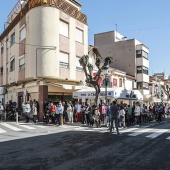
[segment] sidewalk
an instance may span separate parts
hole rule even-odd
[[[145,123],[140,124],[138,127],[145,128],[154,126],[160,124],[160,122],[158,122],[155,120]],[[69,123],[67,122],[62,125],[64,126],[74,126],[89,127],[85,124],[80,123],[82,122],[77,122]],[[34,123],[31,118],[29,122],[30,123],[39,125],[50,126],[57,126],[53,124],[46,124],[43,122],[38,122]],[[170,119],[169,117],[164,119],[163,120],[161,123],[166,123],[164,122],[170,123]],[[21,120],[17,123],[25,123],[25,120]],[[102,128],[107,128],[106,125],[102,124],[101,127]],[[127,127],[127,128],[134,127],[136,126],[129,126],[131,127]],[[95,128],[95,126],[91,127],[94,128]],[[60,127],[62,127],[61,124]]]

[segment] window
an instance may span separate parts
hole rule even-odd
[[[142,66],[137,66],[137,73],[142,73]]]
[[[148,53],[144,52],[146,51],[140,50],[136,50],[136,57],[138,58],[142,57],[146,59],[148,59]]]
[[[138,58],[142,57],[142,51],[141,50],[137,50],[136,53],[136,57]]]
[[[3,65],[0,69],[0,75],[3,75]]]
[[[142,82],[137,82],[137,89],[143,89],[142,86]]]
[[[25,57],[24,57],[20,59],[19,60],[19,70],[21,70],[25,69]]]
[[[21,41],[26,38],[26,28],[24,26],[20,31],[20,41]]]
[[[119,87],[122,87],[122,80],[123,79],[119,78]]]
[[[11,47],[15,42],[15,34],[14,32],[11,36]]]
[[[9,47],[9,40],[10,39],[6,38],[6,49],[10,48]]]
[[[149,84],[145,82],[137,82],[137,89],[149,89]]]
[[[78,71],[82,71],[83,70],[82,67],[79,62],[80,57],[76,57],[76,70]]]
[[[69,67],[69,54],[68,53],[60,52],[59,60],[60,64],[60,67],[67,68]]]
[[[148,68],[143,66],[143,73],[147,75],[148,75]]]
[[[69,24],[61,20],[60,19],[59,33],[64,36],[69,37]]]
[[[83,31],[77,28],[76,29],[76,41],[82,43],[83,43]]]
[[[1,54],[3,54],[4,49],[2,44],[1,49]]]
[[[142,51],[142,57],[146,59],[148,59],[148,53],[147,53],[144,51]]]
[[[10,63],[10,70],[11,72],[15,70],[15,58],[13,58]]]
[[[144,82],[143,83],[143,89],[148,89],[149,87],[148,83]]]

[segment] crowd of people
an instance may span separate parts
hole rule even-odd
[[[62,123],[67,123],[65,122],[71,123],[75,122],[85,124],[88,126],[92,126],[96,123],[98,123],[100,128],[102,124],[103,125],[109,127],[110,127],[110,119],[111,121],[110,112],[110,107],[114,104],[106,105],[105,103],[97,105],[96,104],[96,103],[91,104],[83,102],[75,102],[74,105],[71,101],[65,102],[61,102],[61,101],[57,104],[56,105],[53,103],[46,100],[45,99],[44,106],[44,122],[47,123],[51,123],[59,125],[61,124],[61,115],[62,117]],[[143,123],[146,123],[153,120],[161,122],[163,117],[165,113],[169,114],[170,110],[169,106],[166,106],[161,103],[159,104],[150,105],[148,108],[145,104],[141,105],[140,104],[139,102],[134,102],[132,106],[126,104],[122,102],[119,104],[115,103],[118,109],[118,126],[121,127],[125,128],[128,126],[138,126]]]
[[[44,123],[48,124],[50,123],[58,125],[65,123],[73,124],[71,123],[75,122],[88,125],[89,126],[93,126],[95,123],[97,127],[101,127],[101,125],[106,126],[110,128],[111,126],[111,121],[112,115],[113,110],[115,113],[115,105],[117,109],[116,117],[117,119],[117,126],[124,128],[131,126],[138,126],[141,124],[149,122],[154,120],[160,122],[162,121],[162,117],[166,114],[170,114],[170,109],[169,105],[161,103],[154,104],[150,104],[148,108],[145,104],[142,105],[138,102],[134,102],[132,106],[126,104],[122,102],[119,104],[115,103],[115,101],[108,105],[104,103],[98,105],[95,103],[92,104],[88,103],[75,101],[74,103],[70,101],[66,102],[61,102],[61,101],[56,104],[47,100],[45,100],[43,104],[43,109],[44,115],[43,119]],[[35,124],[38,120],[39,106],[39,102],[34,99],[33,101],[29,101],[22,104],[22,111],[26,118],[26,123],[30,122],[29,118],[31,113],[33,114],[33,121]],[[5,110],[8,112],[11,104],[11,102],[7,102],[4,110],[1,103],[0,104],[0,111]],[[116,128],[116,124],[115,119],[113,123],[113,128]],[[113,107],[111,107],[114,106],[114,110]]]

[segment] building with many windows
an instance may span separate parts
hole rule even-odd
[[[81,69],[78,60],[81,56],[88,53],[88,34],[87,17],[81,11],[81,4],[75,0],[27,0],[23,1],[19,1],[9,15],[6,23],[4,32],[0,36],[1,47],[0,50],[0,68],[1,72],[0,77],[0,86],[6,87],[7,91],[5,95],[5,101],[13,100],[17,102],[19,107],[21,107],[22,102],[35,99],[39,101],[40,105],[40,118],[42,118],[43,109],[42,111],[43,100],[48,99],[55,102],[62,100],[70,100],[72,96],[73,91],[79,88],[80,80],[84,81],[84,74]]]
[[[112,32],[107,32],[96,34],[95,33],[94,42],[95,46],[100,49],[102,57],[111,56],[113,57],[113,62],[111,66],[116,69],[121,70],[127,73],[128,75],[133,76],[136,78],[136,87],[133,88],[136,89],[140,90],[143,95],[145,95],[149,94],[149,74],[148,76],[149,64],[148,55],[149,51],[148,47],[147,47],[136,39],[129,39],[129,40],[124,36],[115,31],[110,31]]]

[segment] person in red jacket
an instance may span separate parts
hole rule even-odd
[[[56,107],[52,102],[51,104],[51,112],[50,110],[51,114],[51,119],[53,124],[55,124],[55,113]]]

